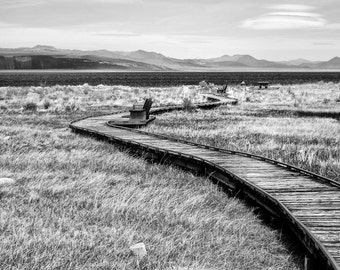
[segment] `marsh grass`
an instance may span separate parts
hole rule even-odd
[[[28,102],[24,104],[23,107],[24,110],[35,112],[37,109],[38,105],[36,103],[32,102]]]
[[[153,99],[153,106],[182,105],[184,99],[188,100],[193,103],[205,102],[205,98],[199,94],[199,86],[191,86],[160,88],[154,88],[119,86],[109,86],[105,85],[91,86],[85,84],[76,86],[62,86],[58,85],[54,86],[24,87],[0,87],[0,106],[6,106],[11,110],[25,109],[26,104],[36,104],[37,111],[43,109],[52,112],[66,113],[80,111],[85,112],[89,110],[95,110],[99,107],[105,106],[112,108],[125,107],[132,106],[133,103],[141,102],[150,97]]]
[[[174,167],[148,163],[106,143],[71,133],[67,126],[71,120],[92,114],[109,113],[115,108],[122,107],[150,94],[148,89],[113,86],[102,86],[92,87],[84,85],[76,87],[63,86],[28,88],[1,88],[2,103],[0,133],[0,177],[9,177],[16,180],[16,185],[0,187],[0,268],[5,269],[184,269],[190,267],[194,269],[302,269],[298,255],[292,255],[294,248],[284,244],[280,230],[269,229],[248,207],[236,199],[228,197],[205,178],[197,177]],[[281,86],[279,90],[260,91],[255,89],[231,89],[233,95],[241,99],[240,105],[232,107],[221,107],[212,111],[183,112],[160,115],[147,129],[217,146],[256,153],[298,165],[334,179],[339,176],[339,123],[336,117],[340,110],[336,92],[340,87],[335,84],[320,84],[293,86]],[[182,104],[184,98],[195,98],[197,90],[195,86],[162,89],[154,88],[152,94],[156,104]],[[145,242],[149,255],[138,265],[136,259],[129,251],[129,246],[138,242]],[[19,110],[28,101],[37,103],[39,109],[35,112]],[[329,112],[333,117],[315,117]],[[43,111],[46,99],[51,105]],[[299,118],[301,112],[312,113]],[[299,106],[294,106],[297,96],[299,100]],[[324,98],[331,99],[327,104],[323,103]]]
[[[239,106],[221,107],[213,111],[183,112],[176,112],[160,115],[154,124],[145,129],[149,131],[175,136],[197,142],[224,148],[248,152],[261,155],[295,165],[338,181],[340,180],[340,105],[337,101],[337,94],[339,90],[339,85],[330,83],[311,84],[290,86],[281,86],[279,90],[263,90],[249,89],[245,90],[234,88],[230,94],[239,98],[244,97]],[[253,102],[247,102],[248,95]],[[324,99],[331,100],[325,104]],[[299,103],[298,109],[295,103]]]
[[[300,269],[296,259],[282,242],[280,232],[268,228],[244,205],[236,199],[228,197],[209,181],[173,167],[147,163],[106,143],[71,133],[67,126],[70,120],[82,116],[80,112],[73,114],[49,113],[39,114],[11,112],[1,114],[0,149],[0,177],[10,177],[16,180],[15,186],[0,187],[0,269],[178,269],[182,267],[191,267],[200,269]],[[138,242],[145,242],[149,255],[138,265],[136,259],[129,251],[129,246]]]

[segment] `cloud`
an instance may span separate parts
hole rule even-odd
[[[327,29],[336,30],[340,29],[340,23],[332,23],[327,25]]]
[[[309,11],[316,8],[311,6],[303,5],[277,5],[266,7],[269,9],[275,9],[275,12],[270,12],[256,18],[248,19],[242,22],[241,27],[259,30],[290,29],[297,29],[320,28],[327,26],[327,22],[321,14],[308,12]]]
[[[269,9],[279,10],[296,11],[307,11],[316,9],[315,7],[307,5],[289,4],[281,4],[279,5],[273,5],[266,7]]]
[[[18,9],[28,7],[34,7],[43,5],[68,3],[71,1],[67,0],[1,0],[1,8],[8,9]],[[116,4],[125,5],[141,3],[144,1],[142,0],[74,0],[71,2],[75,3],[79,2],[79,4],[89,3],[90,4],[99,4],[118,5]]]
[[[84,0],[80,2],[97,3],[114,4],[134,4],[141,3],[144,1],[140,0]]]
[[[1,3],[1,8],[7,9],[20,8],[34,6],[38,6],[48,2],[45,0],[2,0]]]
[[[13,24],[2,22],[0,20],[0,29],[6,29],[17,28],[19,27],[20,29],[20,24]]]
[[[335,43],[327,42],[314,42],[313,45],[320,46],[328,46],[337,45]]]
[[[123,33],[111,32],[107,32],[103,33],[95,33],[91,34],[91,36],[95,36],[110,37],[135,37],[140,36],[140,34],[132,33],[125,33],[121,32]]]

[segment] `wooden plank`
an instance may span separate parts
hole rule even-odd
[[[313,233],[315,233],[319,235],[324,234],[336,234],[340,235],[340,228],[334,228],[336,227],[331,228],[319,227],[309,227],[308,229]]]
[[[299,209],[301,210],[292,211],[292,212],[295,216],[308,215],[323,215],[332,216],[340,218],[340,209],[336,209],[327,211],[323,210],[309,209],[305,210]]]
[[[171,143],[170,147],[175,149],[180,150],[184,153],[189,152],[188,150],[192,149],[192,146],[187,145],[183,145],[173,144]]]
[[[240,174],[248,176],[272,176],[270,177],[277,176],[283,176],[285,175],[290,176],[291,174],[287,171],[281,171],[274,167],[272,168],[265,168],[258,165],[252,165],[242,164],[235,166],[230,165],[226,164],[217,164],[227,169],[238,171]]]
[[[337,204],[327,204],[323,205],[317,204],[309,205],[311,204],[294,204],[293,207],[290,203],[290,205],[285,204],[288,208],[289,210],[293,212],[296,211],[330,211],[339,210],[340,208],[340,204],[336,205]]]
[[[218,158],[214,159],[214,162],[222,166],[228,166],[236,168],[242,166],[249,166],[249,168],[252,167],[259,167],[268,169],[275,168],[281,169],[280,168],[280,167],[267,163],[263,162],[262,163],[258,162],[252,162],[252,161],[249,157],[248,159],[250,160],[244,160],[239,157],[233,162],[225,158]]]
[[[327,233],[313,233],[316,237],[317,239],[323,243],[329,242],[330,241],[334,241],[338,243],[340,243],[340,234],[338,233],[331,233],[327,231]]]
[[[252,165],[252,164],[257,165],[261,165],[270,167],[271,166],[275,166],[275,165],[262,161],[256,160],[249,157],[246,157],[242,156],[235,154],[237,155],[222,153],[226,156],[222,156],[216,157],[216,161],[219,162],[223,162],[227,164],[233,165],[237,165],[241,163],[243,164],[247,164]]]
[[[323,188],[318,187],[312,188],[308,187],[310,188],[298,187],[300,188],[294,188],[294,191],[305,192],[311,192],[316,190],[321,191],[328,191],[331,190],[327,187]],[[280,191],[280,192],[291,193],[292,191],[292,189],[290,188],[286,188],[282,187],[280,188],[275,189],[271,188],[265,188],[265,191],[269,193],[269,194],[272,193]]]
[[[340,228],[340,219],[339,221],[327,220],[317,221],[319,220],[312,221],[314,220],[303,220],[302,223],[306,225],[308,227],[327,227],[336,228]]]
[[[287,197],[296,196],[294,197],[299,197],[303,199],[306,197],[310,197],[312,194],[313,198],[317,198],[316,197],[321,199],[330,198],[337,200],[340,200],[340,192],[338,191],[320,192],[313,192],[310,194],[308,194],[297,192],[292,191],[291,196],[288,195],[284,193],[277,193],[273,194],[274,196],[279,197],[283,199]]]
[[[307,214],[303,216],[301,215],[294,216],[298,219],[303,222],[305,222],[309,223],[310,221],[314,223],[321,222],[325,224],[329,223],[330,222],[336,224],[340,224],[340,216],[336,217],[328,215],[307,215]]]
[[[323,191],[328,192],[326,191],[333,190],[331,188],[314,185],[312,184],[314,183],[307,183],[303,184],[294,182],[283,183],[278,181],[268,182],[262,183],[264,182],[259,182],[255,183],[248,179],[245,180],[247,180],[255,185],[264,189],[271,193],[276,193],[278,192],[283,193],[287,193],[287,190],[291,192],[293,191],[302,193],[303,192],[307,194],[311,193],[315,191]]]
[[[338,247],[333,247],[335,248],[329,247],[326,248],[328,252],[333,256],[331,257],[338,256],[340,255],[340,248]]]
[[[250,158],[248,158],[236,155],[228,155],[230,156],[216,157],[217,158],[213,161],[219,164],[228,164],[232,165],[243,164],[253,165],[257,165],[261,164],[259,163],[254,160],[255,162]],[[264,166],[272,166],[271,164],[263,162],[265,163],[260,163]]]
[[[248,177],[259,178],[267,178],[280,177],[289,179],[290,178],[300,178],[298,179],[309,181],[313,179],[311,178],[303,178],[301,174],[292,172],[287,170],[281,170],[277,168],[265,169],[258,167],[241,166],[237,167],[227,166],[222,166],[228,168],[229,168],[236,171],[241,174]]]

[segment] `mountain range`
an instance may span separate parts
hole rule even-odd
[[[206,71],[259,70],[323,70],[329,69],[334,70],[340,70],[340,57],[335,57],[327,61],[311,61],[303,59],[297,59],[289,61],[282,61],[278,62],[265,60],[260,60],[248,55],[224,55],[220,57],[207,59],[180,59],[168,57],[158,53],[141,50],[130,52],[102,50],[84,51],[80,50],[58,49],[52,46],[38,45],[31,48],[24,47],[22,48],[0,48],[0,70],[27,69],[105,69],[121,71]]]

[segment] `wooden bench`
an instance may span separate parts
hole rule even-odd
[[[152,98],[146,99],[144,103],[136,104],[135,103],[130,111],[129,109],[130,115],[124,115],[119,118],[113,119],[108,121],[107,124],[110,126],[120,126],[132,128],[138,128],[146,125],[156,119],[156,117],[151,115],[150,117],[150,111],[152,104],[152,99],[150,99]]]
[[[149,119],[150,111],[152,104],[153,103],[151,98],[145,100],[144,104],[134,104],[132,109],[128,111],[130,111],[130,119],[133,120],[147,120]]]
[[[223,84],[223,87],[216,90],[217,94],[225,94],[228,86],[226,83],[224,86]]]
[[[265,81],[262,81],[258,82],[259,89],[262,89],[262,85],[266,90],[268,88],[269,84],[269,82]]]

